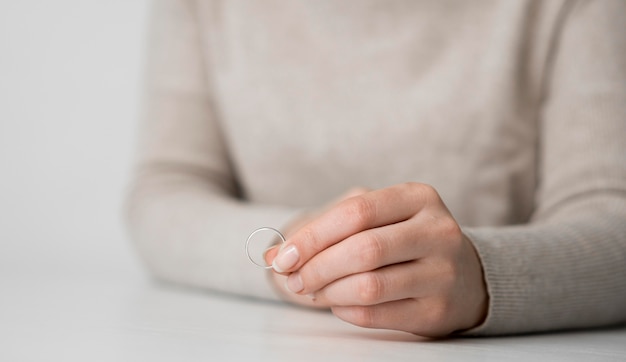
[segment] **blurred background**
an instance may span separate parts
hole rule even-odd
[[[126,237],[121,214],[123,195],[129,182],[139,105],[148,5],[146,0],[98,0],[16,1],[0,0],[0,273],[5,276],[14,273],[116,273],[122,277],[131,269],[139,270],[131,246]]]

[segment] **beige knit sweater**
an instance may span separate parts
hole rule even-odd
[[[320,206],[353,186],[380,188],[407,181],[427,182],[435,187],[480,254],[490,297],[488,317],[472,334],[497,334],[598,326],[626,322],[626,1],[430,1],[400,0],[206,1],[158,0],[154,6],[141,143],[135,180],[128,198],[128,219],[132,237],[151,272],[159,278],[192,286],[262,298],[277,298],[264,272],[249,264],[242,249],[248,233],[260,226],[283,227],[303,211]]]

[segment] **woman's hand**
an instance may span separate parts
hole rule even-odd
[[[340,202],[289,235],[277,254],[278,247],[267,252],[266,260],[271,261],[276,272],[288,275],[286,285],[293,295],[288,299],[300,304],[330,307],[337,317],[359,326],[400,330],[431,337],[444,336],[456,331],[475,327],[485,318],[488,302],[481,264],[471,242],[467,239],[435,190],[426,184],[407,183],[354,196]]]
[[[349,190],[330,202],[325,206],[321,208],[302,215],[284,228],[283,233],[288,240],[298,230],[334,207],[340,202],[353,197],[359,196],[372,190],[364,187],[356,187]],[[308,296],[290,292],[286,284],[288,274],[275,273],[271,273],[271,280],[275,288],[281,295],[284,299],[293,303],[305,306],[317,308],[327,308],[328,306],[317,304]],[[273,260],[277,253],[280,246],[280,244],[269,249],[265,254],[266,264],[271,265]]]

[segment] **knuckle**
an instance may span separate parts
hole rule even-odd
[[[422,183],[417,185],[419,185],[419,191],[425,195],[430,196],[428,197],[438,196],[438,193],[434,187],[433,185]]]
[[[358,297],[360,302],[364,305],[370,305],[377,304],[383,297],[385,293],[385,284],[383,280],[377,274],[373,273],[364,273],[361,277],[358,287]]]
[[[434,195],[438,196],[438,192],[436,191],[435,187],[429,184],[421,184],[421,188],[424,193],[432,196]]]
[[[444,239],[449,240],[456,240],[461,238],[459,238],[462,233],[460,226],[456,222],[452,217],[446,217],[439,220],[438,224],[439,232]]]
[[[450,309],[449,304],[445,299],[440,299],[433,302],[429,309],[424,321],[429,330],[439,330],[447,324],[448,317],[450,314]]]
[[[422,184],[415,182],[404,182],[406,183],[399,184],[397,187],[398,192],[404,195],[416,195],[420,193],[420,189]]]
[[[420,195],[423,200],[428,204],[434,205],[439,204],[442,202],[439,194],[433,186],[425,184],[422,186]]]
[[[403,184],[402,185],[402,186],[414,192],[429,194],[434,193],[436,194],[434,187],[429,184],[416,182],[407,182]]]
[[[443,288],[448,289],[452,287],[456,283],[457,279],[458,271],[458,267],[455,263],[451,262],[446,262],[441,264],[438,278],[439,279],[439,283]]]
[[[346,204],[345,212],[345,216],[350,220],[356,224],[360,229],[365,229],[372,225],[376,218],[376,206],[374,202],[367,198],[358,196],[348,200]]]
[[[375,326],[376,319],[374,309],[369,307],[363,306],[353,306],[351,315],[352,323],[358,326],[369,328]]]
[[[305,288],[308,290],[317,290],[321,286],[322,286],[325,279],[325,275],[323,274],[325,269],[321,268],[316,265],[315,260],[310,261],[310,262],[303,265],[298,272]]]
[[[317,249],[321,246],[321,242],[319,237],[318,235],[313,228],[309,227],[304,227],[300,232],[302,233],[300,238],[306,242],[300,243],[303,245],[310,245],[312,248]]]
[[[408,195],[412,195],[416,200],[420,200],[422,203],[426,203],[434,201],[439,199],[439,194],[433,186],[429,184],[414,182],[408,182],[401,185],[403,192]]]
[[[370,232],[369,234],[362,243],[359,243],[359,250],[357,254],[360,265],[367,269],[372,269],[379,266],[384,257],[385,253],[385,246],[386,244],[382,238],[378,233],[374,232]]]

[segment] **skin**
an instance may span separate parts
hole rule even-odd
[[[286,232],[287,242],[270,249],[265,254],[266,261],[274,266],[272,281],[286,300],[303,306],[329,308],[340,319],[362,327],[392,329],[429,337],[441,337],[479,325],[486,316],[488,301],[481,263],[471,242],[463,233],[434,188],[428,185],[416,183],[406,183],[379,190],[353,189],[324,209],[304,216],[292,224]]]

